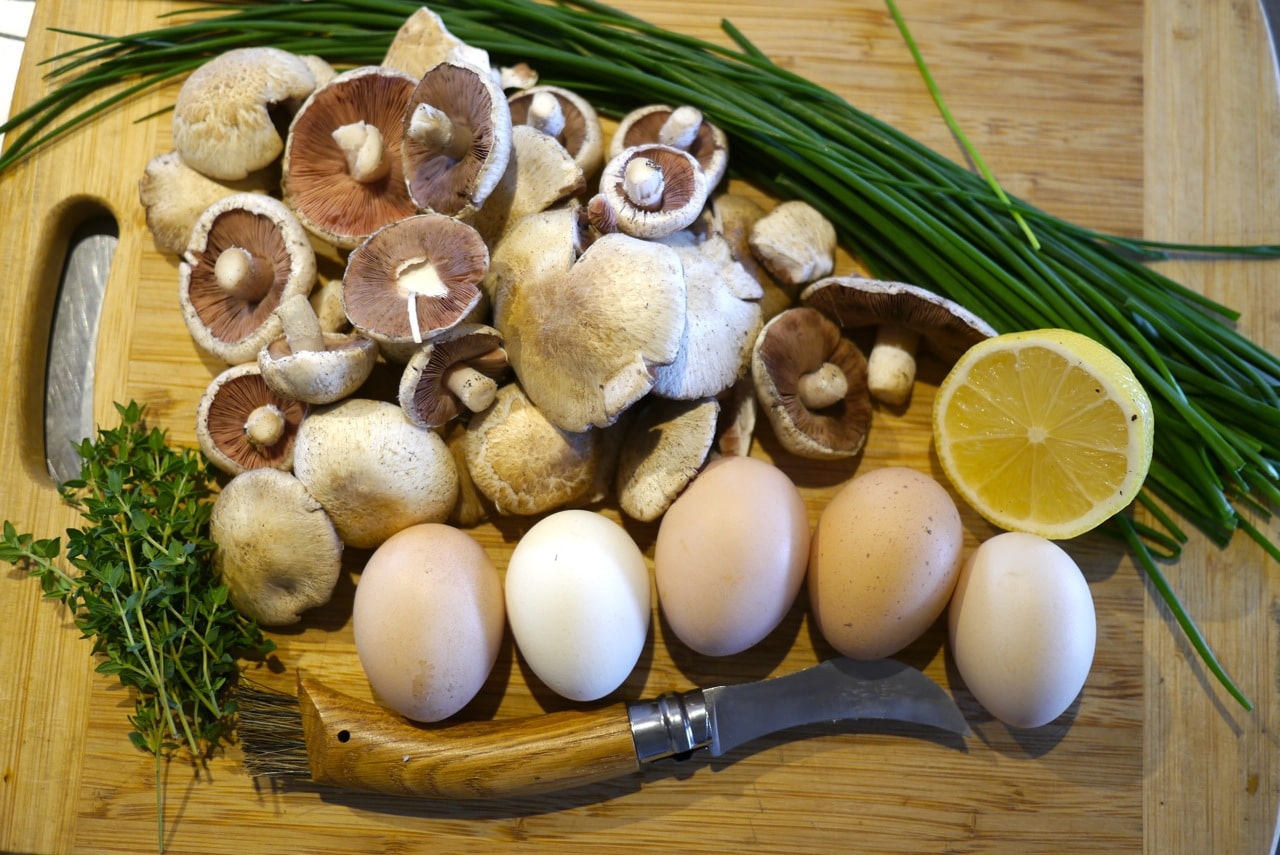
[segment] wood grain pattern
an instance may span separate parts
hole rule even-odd
[[[1131,562],[1107,539],[1086,536],[1067,545],[1089,577],[1099,616],[1098,656],[1083,696],[1060,721],[1034,732],[1013,732],[981,712],[951,669],[939,627],[903,654],[954,693],[976,733],[962,747],[907,727],[804,728],[743,747],[716,761],[694,760],[563,793],[476,804],[425,802],[253,781],[242,773],[236,748],[200,767],[169,764],[168,847],[175,852],[256,852],[268,846],[307,852],[631,851],[650,848],[785,852],[1267,852],[1279,802],[1280,571],[1244,540],[1221,552],[1196,537],[1184,560],[1166,570],[1218,654],[1258,706],[1247,715],[1213,685]],[[963,4],[922,0],[903,9],[951,107],[1006,188],[1055,213],[1105,230],[1185,240],[1277,241],[1277,95],[1260,16],[1253,2],[1068,0]],[[110,272],[96,370],[95,413],[104,424],[115,420],[111,402],[136,397],[179,442],[194,442],[194,403],[218,367],[197,354],[176,311],[176,262],[153,249],[136,197],[136,181],[146,160],[170,147],[166,121],[139,119],[172,101],[173,87],[135,99],[0,177],[0,252],[6,271],[0,332],[5,407],[0,414],[0,509],[21,528],[50,536],[73,522],[44,473],[40,423],[45,354],[59,267],[71,230],[96,210],[115,216],[122,236]],[[0,663],[0,851],[39,852],[154,852],[154,775],[151,760],[128,745],[128,695],[93,673],[87,647],[59,607],[40,600],[38,584],[0,568]],[[760,0],[626,0],[621,6],[667,27],[724,42],[717,23],[727,16],[772,57],[951,156],[960,158],[883,6],[816,0],[799,10]],[[747,654],[714,661],[681,647],[657,616],[640,666],[611,701],[788,672],[831,654],[813,632],[802,601],[773,636]],[[929,447],[929,407],[945,366],[926,363],[905,411],[877,410],[866,453],[851,464],[818,464],[789,457],[763,434],[754,453],[777,461],[797,480],[814,518],[834,488],[859,469],[903,463],[942,476]],[[257,679],[288,691],[299,667],[367,700],[348,621],[362,554],[351,554],[335,600],[296,629],[278,634],[277,668],[258,668]],[[39,3],[14,104],[27,104],[47,87],[36,61],[78,43],[49,26],[119,34],[151,25],[170,2]],[[1242,327],[1273,350],[1280,344],[1275,264],[1178,263],[1170,272],[1243,311]],[[489,685],[462,717],[481,722],[574,708],[538,684],[507,641]],[[475,531],[501,569],[530,520],[504,519]],[[970,549],[993,530],[966,512],[966,544]],[[655,527],[626,523],[650,557]]]

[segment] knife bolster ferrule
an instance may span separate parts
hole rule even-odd
[[[689,692],[665,694],[653,699],[628,703],[628,714],[638,759],[641,764],[689,752],[710,745],[713,737],[708,709],[702,690],[694,690]]]

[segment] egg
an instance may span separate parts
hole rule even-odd
[[[483,547],[467,533],[442,523],[411,525],[388,538],[370,555],[357,584],[353,607],[353,634],[358,657],[377,700],[404,716],[420,722],[436,722],[460,711],[481,690],[494,666],[502,642],[505,616],[501,577]]]
[[[957,671],[977,701],[997,719],[1015,728],[1034,728],[1048,724],[1064,713],[1082,690],[1091,667],[1096,641],[1096,616],[1090,589],[1077,564],[1060,545],[1035,535],[1014,532],[995,535],[976,548],[962,569],[948,613],[950,647]]]
[[[659,603],[668,625],[679,640],[696,652],[712,656],[730,656],[756,645],[778,626],[793,604],[804,581],[810,538],[809,520],[802,495],[785,473],[765,460],[734,455],[709,463],[664,514],[655,542],[654,569]]]
[[[947,490],[926,474],[907,467],[886,467],[857,475],[838,490],[821,513],[812,539],[807,579],[813,618],[822,637],[842,654],[859,660],[892,656],[920,637],[943,613],[957,581],[963,555],[963,532],[959,511]]]
[[[627,532],[611,519],[589,511],[573,509],[555,512],[538,521],[517,542],[506,569],[505,598],[508,621],[519,652],[536,677],[556,693],[575,701],[597,700],[618,688],[634,669],[647,639],[652,603],[650,574],[643,553]]]

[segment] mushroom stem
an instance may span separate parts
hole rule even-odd
[[[446,113],[432,105],[424,102],[417,105],[413,110],[406,135],[419,144],[453,156],[460,149],[465,148],[464,140],[458,139],[466,135],[456,133],[456,126]]]
[[[559,99],[550,91],[540,91],[531,96],[527,116],[526,123],[549,136],[558,137],[564,130],[566,121],[563,109]]]
[[[286,420],[283,412],[274,404],[264,404],[255,408],[247,417],[244,425],[245,435],[249,443],[258,448],[273,446],[280,441],[283,436],[286,425]]]
[[[488,408],[495,400],[498,387],[496,381],[479,371],[464,363],[458,363],[448,369],[443,378],[446,388],[452,393],[472,412],[480,412]]]
[[[361,183],[370,183],[380,180],[390,172],[391,166],[390,159],[386,157],[386,148],[381,131],[375,126],[362,121],[357,121],[337,128],[332,133],[332,137],[345,155],[348,171],[352,178]]]
[[[623,192],[638,207],[655,207],[661,205],[665,186],[662,167],[651,159],[643,157],[634,157],[627,163],[623,178]]]
[[[797,381],[796,394],[801,403],[809,410],[818,410],[835,404],[843,400],[848,393],[848,381],[843,371],[835,364],[827,362],[814,371],[800,376]]]
[[[693,143],[697,136],[702,124],[703,118],[702,114],[697,108],[690,106],[681,106],[673,110],[658,132],[657,139],[659,143],[683,150],[687,150]]]
[[[319,351],[324,351],[326,347],[322,328],[318,318],[308,299],[301,294],[293,294],[278,305],[274,313],[281,321],[286,340],[292,353]]]
[[[273,268],[252,252],[239,246],[231,246],[219,254],[214,267],[214,278],[220,288],[229,294],[248,301],[259,300],[269,291],[274,281]]]
[[[915,355],[920,334],[908,328],[894,324],[885,324],[878,327],[876,340],[868,356],[867,364],[869,393],[878,400],[891,405],[901,405],[910,396],[916,372]]]

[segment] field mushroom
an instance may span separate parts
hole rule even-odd
[[[706,253],[693,235],[685,230],[661,240],[673,248],[680,258],[686,286],[685,325],[677,355],[671,362],[653,367],[653,394],[668,398],[687,400],[716,395],[730,386],[749,370],[751,351],[762,323],[758,299],[761,293],[757,283],[730,259],[728,268]]]
[[[307,404],[279,396],[266,384],[256,363],[250,362],[229,367],[214,377],[203,393],[197,408],[196,434],[199,447],[214,466],[231,475],[258,468],[274,468],[286,471],[291,468],[298,429],[308,414]]]
[[[275,312],[282,325],[284,334],[259,350],[257,361],[264,381],[280,396],[313,404],[328,404],[354,393],[369,376],[377,360],[378,350],[375,341],[355,333],[331,333],[323,331],[318,317],[306,297],[296,294],[280,302]]]
[[[419,79],[430,69],[441,62],[449,60],[460,60],[485,69],[490,68],[490,61],[487,51],[469,45],[451,33],[440,15],[425,6],[418,8],[405,19],[395,34],[382,60],[381,65],[403,71]]]
[[[406,365],[398,391],[398,401],[411,422],[422,427],[431,428],[442,426],[463,413],[483,411],[495,401],[498,386],[497,381],[506,371],[508,364],[500,333],[494,328],[480,324],[461,324],[427,341],[410,359]]]
[[[528,125],[554,138],[563,146],[578,165],[587,180],[594,178],[604,163],[604,134],[597,111],[585,98],[571,90],[559,86],[541,85],[523,89],[508,96],[508,102],[513,126]]]
[[[458,494],[458,477],[453,457],[439,433],[410,424],[398,405],[385,401],[353,397],[313,411],[299,429],[294,454],[294,473],[327,512],[344,544],[356,548],[373,549],[392,534],[415,523],[444,521],[452,510]]]
[[[342,301],[347,316],[356,329],[378,342],[386,359],[404,363],[423,342],[467,319],[479,307],[483,295],[479,285],[489,268],[489,251],[480,234],[472,227],[444,214],[428,213],[407,217],[378,229],[350,253],[343,278]]]
[[[503,514],[533,515],[568,505],[583,496],[593,485],[599,460],[598,437],[595,430],[575,432],[562,429],[551,423],[515,382],[499,388],[494,404],[468,422],[464,442],[467,469],[477,489]]]
[[[272,313],[281,300],[293,294],[308,295],[316,281],[316,258],[306,233],[289,209],[273,197],[252,193],[237,193],[219,200],[204,211],[196,223],[179,269],[179,301],[185,323],[195,343],[204,351],[231,365],[251,361],[265,344],[281,334],[281,325]]]
[[[187,248],[194,225],[204,211],[215,202],[235,193],[248,192],[266,193],[276,181],[272,179],[273,169],[260,170],[239,181],[225,182],[210,178],[187,165],[176,149],[153,157],[146,165],[138,183],[139,201],[145,211],[146,224],[160,250],[179,255]]]
[[[650,239],[667,236],[690,226],[702,210],[708,195],[707,177],[693,157],[680,149],[656,144],[646,144],[625,149],[606,164],[601,175],[599,195],[607,211],[608,222],[599,216],[592,222],[602,232],[608,233],[614,225],[618,231],[636,237]]]
[[[714,397],[682,401],[649,397],[637,404],[633,418],[629,422],[616,469],[617,491],[620,509],[630,517],[642,522],[651,522],[661,517],[708,460],[715,443],[719,404]]]
[[[362,66],[343,72],[317,90],[304,102],[290,126],[282,165],[284,198],[310,233],[339,249],[350,250],[380,227],[418,212],[405,186],[401,162],[401,120],[417,81],[406,73],[378,66]]]
[[[211,510],[210,537],[214,543],[213,570],[227,587],[230,601],[242,615],[268,628],[295,624],[304,612],[329,602],[341,574],[343,546],[329,517],[296,477],[275,469],[257,469],[238,474],[221,489]]]
[[[635,109],[621,119],[610,141],[610,157],[615,157],[627,148],[652,143],[673,147],[689,153],[703,171],[708,189],[714,188],[724,176],[728,163],[728,139],[723,130],[706,120],[701,111],[689,105],[674,107],[663,104],[652,104]]]
[[[565,275],[511,284],[495,301],[494,324],[503,336],[511,366],[528,396],[553,424],[568,431],[584,431],[591,426],[607,427],[654,386],[652,366],[670,363],[678,353],[685,322],[686,285],[678,253],[668,246],[619,234],[602,235],[581,254]]]
[[[528,215],[545,210],[563,199],[581,192],[586,186],[582,170],[566,149],[555,139],[526,125],[519,125],[512,128],[512,153],[506,170],[482,207],[464,219],[491,245],[498,241],[511,225]]]
[[[284,146],[278,128],[287,123],[273,114],[302,103],[317,88],[314,73],[302,58],[272,46],[229,49],[206,61],[187,77],[176,96],[172,121],[173,145],[188,165],[210,178],[229,181],[239,180],[277,160]]]
[[[839,327],[819,311],[806,307],[795,307],[780,313],[762,327],[752,354],[752,375],[759,401],[781,446],[795,455],[815,459],[838,459],[855,456],[863,447],[871,423],[871,406],[866,387],[866,359],[854,343],[842,337]]]
[[[402,117],[402,161],[408,192],[418,209],[464,218],[480,208],[501,179],[511,158],[511,117],[506,98],[488,71],[465,62],[445,61],[424,72],[413,91]]]
[[[821,311],[846,330],[876,327],[876,339],[868,355],[868,387],[873,398],[891,405],[903,405],[910,396],[915,379],[917,348],[922,342],[943,360],[953,361],[967,348],[997,333],[988,323],[958,304],[928,290],[914,285],[849,276],[827,278],[812,284],[800,294],[801,303]]]
[[[834,268],[837,237],[834,227],[829,220],[809,204],[798,199],[779,203],[751,226],[748,238],[749,245],[755,256],[776,280],[793,295],[804,285],[829,275]]]
[[[515,222],[493,247],[489,268],[481,282],[481,288],[492,305],[495,316],[509,289],[528,286],[566,275],[583,250],[586,242],[581,206],[572,201],[568,204],[528,215]]]
[[[749,239],[752,227],[767,213],[763,206],[751,197],[735,192],[722,192],[712,195],[705,209],[704,240],[709,242],[716,234],[724,241],[732,258],[758,283],[762,291],[760,303],[763,320],[767,320],[793,304],[795,288],[783,289],[751,250]]]

